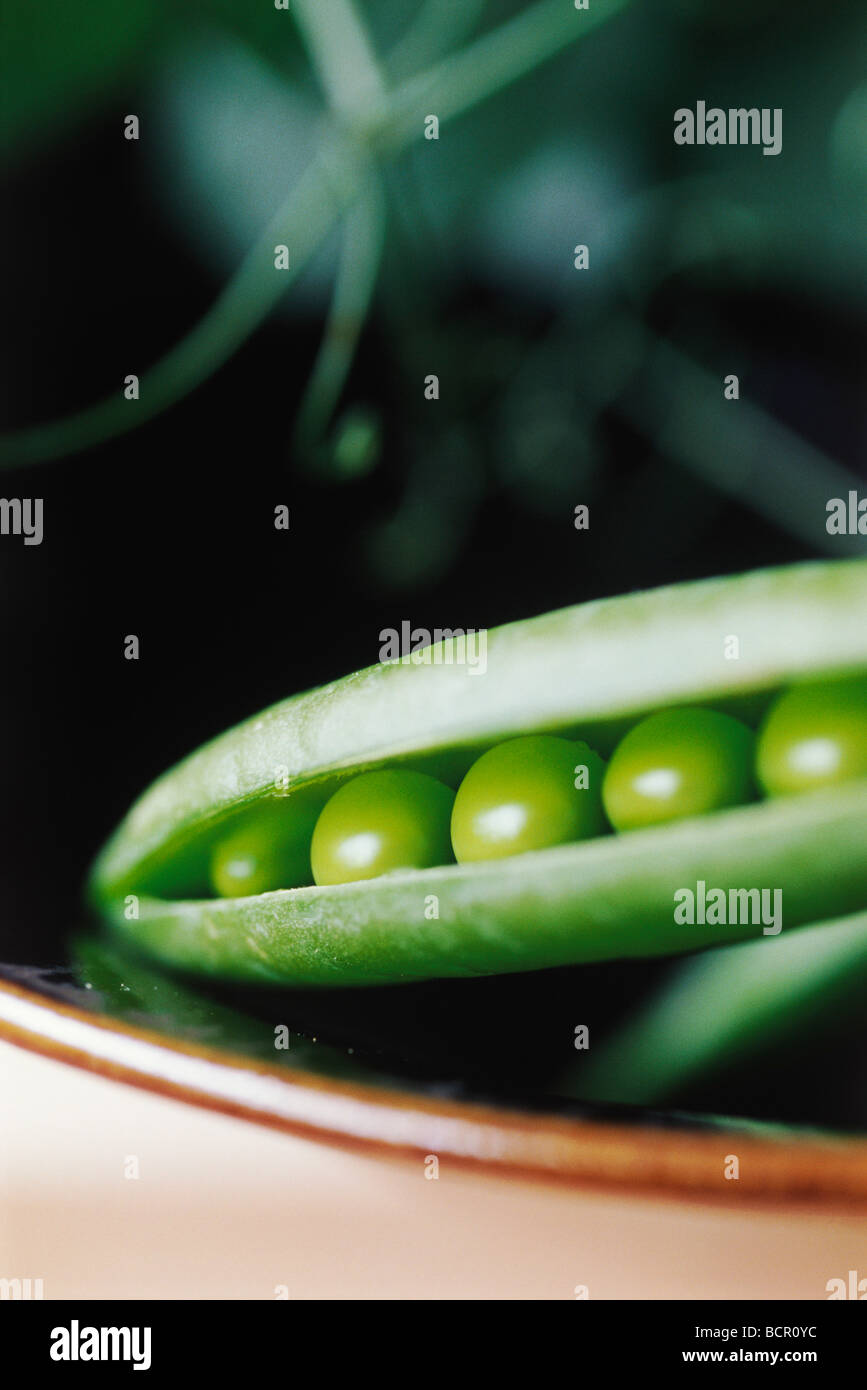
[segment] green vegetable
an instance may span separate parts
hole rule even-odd
[[[513,738],[542,735],[585,740],[604,755],[627,742],[623,737],[650,714],[705,707],[737,719],[757,720],[774,697],[790,686],[867,672],[867,563],[849,561],[796,566],[663,589],[587,604],[489,632],[485,669],[460,665],[458,638],[428,647],[423,661],[386,663],[285,702],[216,739],[159,780],[134,806],[93,867],[89,894],[98,911],[128,937],[162,960],[214,976],[300,984],[357,984],[521,970],[627,956],[666,954],[763,936],[757,921],[675,920],[675,893],[686,888],[781,891],[784,929],[854,913],[867,907],[867,778],[770,801],[713,809],[733,772],[720,749],[708,763],[715,796],[692,818],[478,862],[399,869],[376,878],[230,898],[208,897],[208,869],[215,844],[279,786],[287,815],[308,816],[352,778],[376,771],[424,773],[454,787],[482,754]],[[731,635],[737,635],[740,657],[731,660]]]
[[[627,830],[706,813],[751,800],[753,734],[742,722],[725,714],[703,709],[677,709],[653,714],[632,729],[614,751],[603,785],[604,810],[615,829]]]
[[[339,789],[325,805],[313,833],[311,858],[314,882],[320,886],[369,879],[398,869],[422,869],[451,860],[449,829],[454,793],[435,778],[421,773],[403,770],[373,772],[361,775]]]
[[[315,820],[314,808],[306,806],[304,815],[288,808],[288,799],[269,798],[244,816],[236,827],[218,840],[211,855],[210,876],[214,892],[224,897],[242,897],[278,889],[293,883],[310,882],[310,846]]]
[[[511,740],[487,751],[471,767],[459,787],[452,814],[451,831],[454,854],[459,863],[498,858],[588,838],[601,833],[604,825],[601,803],[602,759],[586,745],[542,734]]]
[[[863,994],[867,978],[867,912],[784,935],[771,944],[757,940],[680,961],[658,993],[599,1046],[575,1058],[554,1088],[575,1097],[651,1105],[668,1101],[699,1077],[723,1066],[741,1065],[794,1037],[815,1036],[817,1048],[826,1046],[823,1030],[863,1014]]]
[[[832,682],[801,685],[784,692],[773,704],[760,731],[757,752],[757,776],[767,794],[773,796],[790,795],[867,776],[867,675]]]

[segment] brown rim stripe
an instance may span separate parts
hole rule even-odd
[[[450,1102],[320,1078],[162,1036],[53,1001],[4,981],[0,985],[0,1037],[19,1046],[107,1077],[320,1142],[415,1157],[433,1154],[498,1172],[674,1196],[779,1202],[783,1199],[860,1207],[867,1204],[867,1139],[795,1137],[790,1141],[750,1137],[734,1130],[700,1134],[540,1115],[529,1116],[482,1105]],[[725,1154],[738,1154],[741,1176],[737,1182],[723,1180]]]

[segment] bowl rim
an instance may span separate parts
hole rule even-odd
[[[0,1040],[119,1082],[317,1142],[385,1157],[443,1160],[492,1174],[568,1184],[572,1186],[694,1200],[757,1205],[801,1204],[862,1209],[867,1206],[867,1138],[793,1130],[790,1136],[755,1136],[734,1128],[700,1132],[509,1109],[322,1077],[181,1039],[79,1008],[7,980],[0,980]],[[737,1154],[740,1169],[738,1182],[725,1181],[724,1167]]]

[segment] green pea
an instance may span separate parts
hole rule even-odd
[[[362,774],[340,788],[324,806],[314,830],[311,852],[313,875],[316,885],[331,885],[373,878],[398,869],[421,869],[452,861],[449,828],[454,792],[432,776],[412,771],[385,770]]]
[[[509,740],[485,752],[470,768],[459,788],[452,813],[451,832],[453,850],[458,863],[493,859],[587,838],[600,833],[604,825],[601,803],[603,760],[586,745],[546,734]]]
[[[781,694],[771,707],[759,732],[756,760],[757,778],[768,796],[790,795],[867,776],[867,675],[860,674],[835,681],[795,686]]]
[[[300,811],[291,797],[270,799],[249,810],[237,824],[216,843],[210,859],[210,877],[215,892],[222,897],[242,897],[311,883],[310,844],[316,812],[308,808]]]
[[[751,767],[754,736],[747,726],[729,715],[704,709],[688,708],[658,712],[641,721],[625,736],[612,755],[603,785],[603,801],[608,818],[617,830],[627,830],[698,815],[749,801],[752,793]]]

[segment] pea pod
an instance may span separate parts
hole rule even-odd
[[[214,843],[237,814],[277,792],[287,797],[287,814],[309,817],[349,776],[376,768],[410,768],[454,784],[481,752],[514,735],[548,732],[584,740],[605,752],[642,716],[661,709],[701,704],[756,719],[774,694],[793,684],[867,668],[867,561],[801,565],[676,586],[585,604],[488,632],[485,669],[459,664],[462,643],[451,637],[406,661],[384,663],[273,707],[205,746],[157,781],[132,809],[93,866],[90,897],[104,918],[163,961],[210,975],[308,985],[362,984],[521,970],[598,960],[686,951],[757,935],[755,924],[678,924],[673,914],[673,893],[701,881],[720,889],[781,888],[787,927],[831,919],[867,906],[867,779],[503,859],[402,871],[358,882],[280,890],[238,899],[205,897],[205,868]]]
[[[817,1046],[823,1046],[822,1029],[863,1014],[863,995],[867,977],[867,912],[793,932],[768,951],[760,941],[745,943],[723,952],[711,952],[680,962],[665,986],[590,1056],[580,1054],[552,1089],[587,1100],[600,1099],[648,1105],[671,1101],[673,1095],[717,1067],[752,1061],[770,1046],[802,1035],[817,1036]]]

